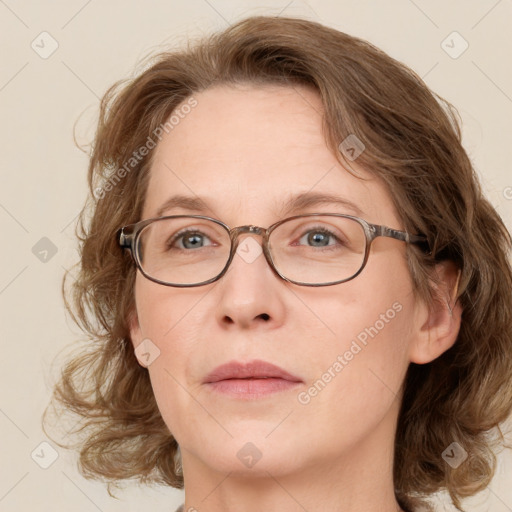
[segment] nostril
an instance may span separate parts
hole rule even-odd
[[[264,313],[258,316],[264,320],[267,321],[271,318],[270,317],[268,314]]]

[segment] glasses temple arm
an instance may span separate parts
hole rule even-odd
[[[410,234],[406,231],[398,230],[384,226],[380,226],[374,225],[375,232],[375,236],[384,236],[389,237],[409,243],[414,244],[423,245],[425,248],[430,249],[427,237],[423,235],[418,235]]]
[[[117,236],[120,247],[125,248],[131,249],[132,245],[133,235],[132,233],[125,233],[124,231],[124,227],[118,230]]]

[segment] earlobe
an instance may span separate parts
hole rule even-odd
[[[136,308],[135,308],[128,314],[128,324],[130,333],[130,337],[135,356],[140,366],[147,369],[147,365],[140,359],[140,350],[144,351],[144,347],[143,342],[144,342]]]
[[[422,302],[417,313],[417,323],[415,335],[410,347],[410,361],[419,364],[425,364],[431,362],[454,345],[460,330],[462,307],[458,299],[458,288],[461,272],[452,261],[443,261],[437,265],[435,271],[438,278],[438,282],[431,281],[435,296],[433,306],[429,309],[427,305]]]
[[[128,326],[129,328],[131,341],[134,349],[140,344],[143,339],[136,309],[135,308],[128,314]]]

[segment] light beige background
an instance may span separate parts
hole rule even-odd
[[[300,15],[367,39],[414,69],[432,89],[456,105],[464,122],[464,143],[482,179],[486,193],[511,229],[512,225],[512,145],[511,136],[512,100],[511,39],[512,4],[510,0],[447,1],[397,0],[386,2],[355,0],[264,1],[198,0],[159,1],[77,0],[47,2],[0,0],[0,43],[2,59],[0,68],[1,154],[0,218],[1,230],[0,302],[2,355],[0,359],[1,391],[0,411],[1,449],[0,511],[171,511],[184,500],[181,491],[165,488],[138,488],[132,484],[117,501],[108,496],[103,484],[84,480],[76,470],[74,455],[57,448],[58,459],[45,470],[38,465],[52,460],[39,422],[65,352],[60,352],[81,336],[64,312],[60,294],[61,274],[75,262],[74,222],[86,195],[86,156],[73,145],[73,123],[84,112],[76,132],[81,144],[92,138],[99,99],[110,84],[133,73],[137,60],[150,51],[184,42],[187,38],[220,29],[249,14]],[[498,473],[489,490],[467,503],[468,511],[512,512],[512,455],[500,456]],[[52,43],[50,36],[59,44],[55,52],[47,57]],[[48,252],[48,241],[39,242],[46,236],[58,252]],[[441,503],[438,510],[453,510]],[[456,58],[467,43],[469,48]]]

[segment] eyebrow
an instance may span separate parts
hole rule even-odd
[[[287,215],[297,213],[302,210],[322,205],[336,205],[350,210],[358,216],[365,215],[363,210],[353,202],[348,199],[332,194],[327,193],[309,192],[305,192],[291,197],[283,206],[281,213]]]
[[[365,214],[363,210],[353,202],[348,199],[335,195],[327,193],[309,192],[303,192],[291,197],[285,202],[280,211],[282,216],[289,215],[298,214],[300,211],[320,205],[339,206],[349,210],[358,216],[364,216]],[[212,208],[208,207],[208,202],[205,198],[177,194],[171,197],[164,202],[157,211],[156,216],[161,217],[166,212],[173,209],[178,208],[201,213],[212,212]]]

